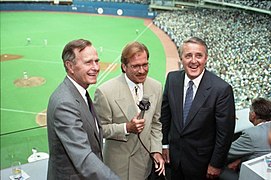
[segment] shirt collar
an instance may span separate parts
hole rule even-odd
[[[259,126],[268,122],[270,121],[263,121],[259,123],[255,126]]]
[[[138,86],[140,90],[143,90],[143,84],[141,83],[137,84],[132,81],[127,77],[126,73],[124,74],[125,78],[125,79],[128,85],[130,90],[133,91],[134,87],[137,86]]]
[[[192,80],[194,84],[195,87],[198,88],[202,78],[205,71],[205,68],[202,73],[196,78]],[[184,87],[188,87],[189,86],[189,82],[191,79],[190,80],[185,72],[184,86]]]
[[[85,89],[76,82],[70,77],[67,75],[67,76],[75,86],[76,88],[84,99],[85,99],[86,89]]]

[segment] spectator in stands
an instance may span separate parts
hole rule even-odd
[[[193,37],[184,41],[180,49],[181,60],[184,70],[171,72],[168,74],[164,91],[162,104],[161,117],[163,137],[163,156],[166,162],[171,164],[171,180],[203,180],[209,178],[216,178],[221,174],[221,169],[224,165],[234,132],[235,122],[235,109],[233,91],[231,86],[226,82],[204,68],[208,57],[208,49],[206,44],[201,38]]]
[[[249,117],[249,121],[255,126],[248,129],[244,130],[239,138],[233,142],[229,151],[228,156],[229,161],[235,160],[237,159],[241,159],[241,162],[257,157],[261,156],[270,152],[271,152],[271,148],[268,142],[268,134],[271,127],[271,123],[268,121],[271,121],[271,101],[267,99],[261,98],[254,98],[250,107]]]
[[[242,0],[241,1],[239,0],[224,0],[224,2],[234,4],[242,5],[244,6],[257,8],[261,9],[265,9],[270,11],[271,9],[271,1],[269,0],[244,0],[246,1]]]
[[[234,171],[238,172],[241,164],[243,162],[263,155],[267,154],[271,152],[271,148],[269,138],[270,134],[271,122],[271,101],[267,99],[261,98],[256,98],[252,100],[250,108],[249,116],[249,120],[254,126],[243,131],[240,137],[232,143],[231,147],[228,154],[228,162],[230,162],[227,167],[224,173],[222,174],[221,179],[238,179],[238,175],[232,176],[234,175]]]

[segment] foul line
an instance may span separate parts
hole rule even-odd
[[[42,115],[46,115],[46,113],[31,112],[29,111],[17,110],[11,109],[1,108],[1,111],[5,111],[19,113],[32,114],[36,114],[34,115],[38,114]]]
[[[47,125],[44,125],[40,126],[30,128],[24,129],[23,129],[15,131],[8,132],[0,134],[0,136],[10,135],[11,134],[18,133],[31,130],[37,129],[45,127],[47,127]],[[17,110],[11,109],[1,108],[1,111],[6,111],[18,113],[33,114],[35,115],[38,114],[42,115],[46,115],[46,113],[41,113],[26,111],[21,110]]]

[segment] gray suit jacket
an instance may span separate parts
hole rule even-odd
[[[48,180],[61,180],[70,179],[77,180],[114,179],[119,179],[102,161],[102,132],[100,123],[98,121],[100,132],[97,131],[93,116],[90,112],[86,103],[76,88],[67,77],[64,80],[53,93],[50,98],[47,111],[47,123],[48,133],[49,149]]]
[[[132,134],[126,135],[124,129],[124,124],[130,121],[138,112],[133,97],[125,80],[124,73],[98,87],[95,93],[94,101],[95,107],[101,120],[104,134],[104,138],[106,138],[104,150],[104,161],[116,174],[120,176],[122,180],[141,180],[146,179],[150,172],[151,168],[151,160],[149,155],[140,143],[136,134]],[[162,148],[161,139],[162,141],[161,124],[159,121],[161,107],[162,93],[162,85],[155,80],[148,77],[144,83],[144,96],[148,97],[151,104],[150,109],[146,111],[144,116],[145,122],[144,130],[141,132],[140,136],[143,142],[150,152],[161,152]]]
[[[271,152],[271,147],[269,143],[268,142],[268,133],[271,127],[271,122],[268,122],[263,124],[249,128],[243,131],[241,136],[236,140],[232,143],[231,147],[228,154],[228,160],[231,161],[241,158],[243,162],[244,161],[258,157],[267,154]]]

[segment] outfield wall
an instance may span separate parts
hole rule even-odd
[[[61,5],[52,3],[40,3],[26,2],[28,3],[20,2],[5,2],[1,1],[0,6],[0,10],[3,11],[56,11],[73,12],[77,12],[97,14],[113,15],[122,16],[128,16],[144,18],[149,18],[153,19],[156,15],[155,12],[151,12],[149,11],[149,7],[148,5],[140,4],[120,3],[104,2],[89,2],[77,1],[73,1],[73,4],[70,5],[64,4]]]

